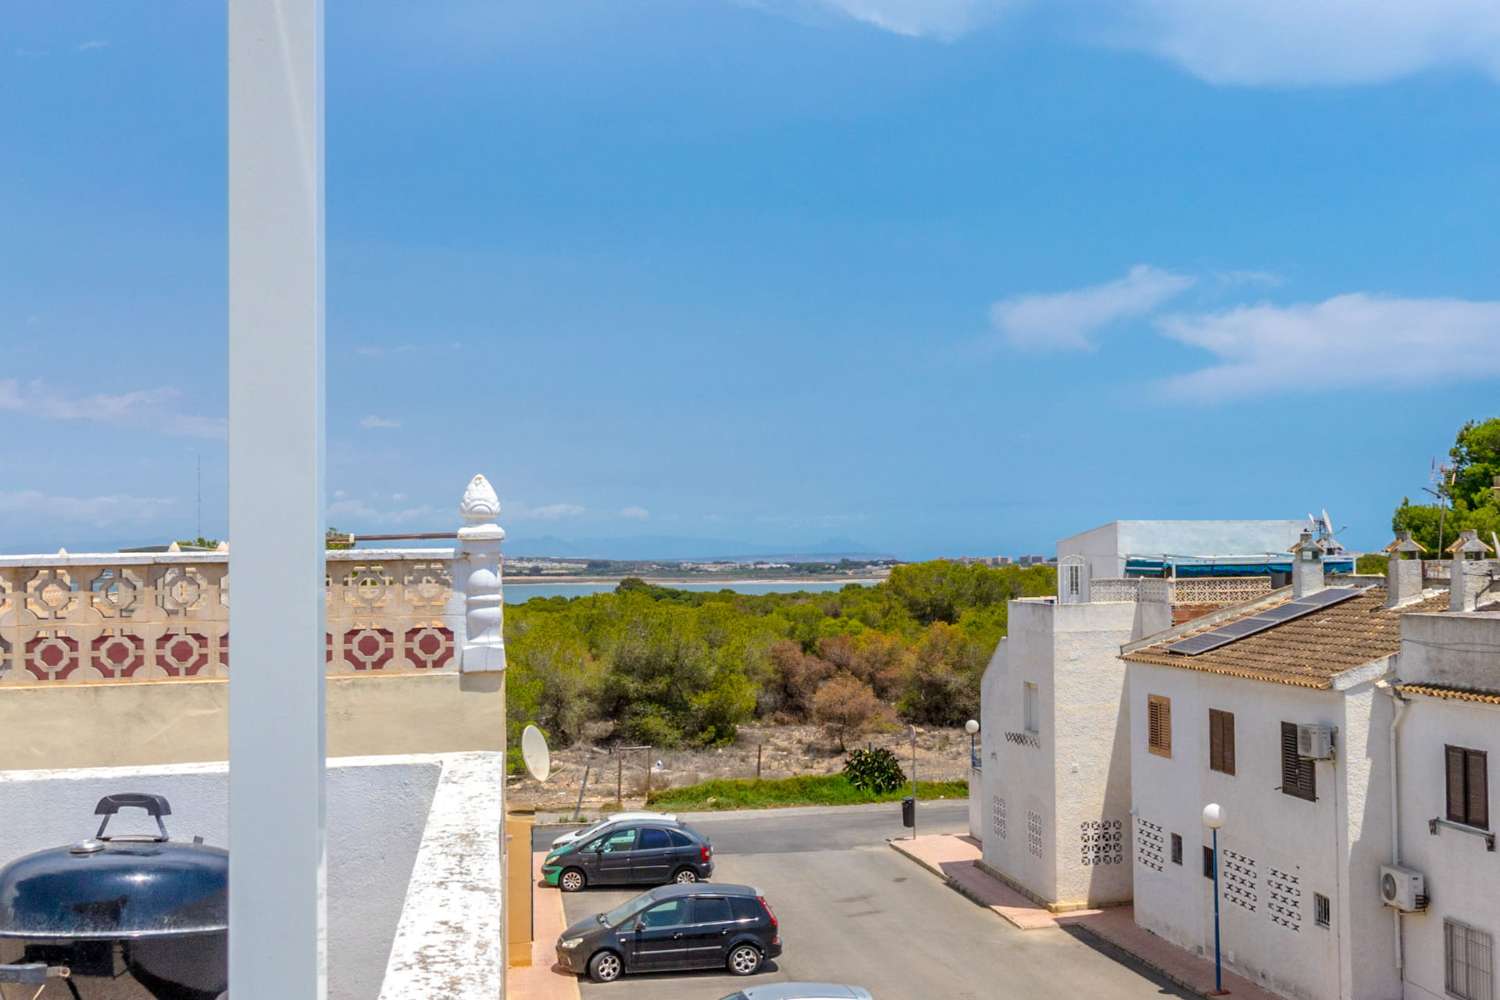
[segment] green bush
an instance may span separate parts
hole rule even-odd
[[[889,793],[901,787],[908,779],[893,751],[883,748],[858,749],[850,753],[842,773],[850,784],[861,790],[877,794]]]

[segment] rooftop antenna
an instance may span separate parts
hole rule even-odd
[[[1434,497],[1439,508],[1439,525],[1438,552],[1445,552],[1445,518],[1448,500],[1454,480],[1454,470],[1452,466],[1440,463],[1435,457],[1431,461],[1429,478],[1430,486],[1424,487],[1423,491]]]
[[[196,465],[196,528],[195,541],[203,538],[202,517],[202,471],[201,452],[195,451]]]

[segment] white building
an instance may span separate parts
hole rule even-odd
[[[985,735],[980,771],[971,783],[980,799],[971,810],[973,834],[981,840],[984,866],[1030,896],[1058,910],[1128,901],[1131,897],[1129,720],[1119,648],[1125,643],[1171,626],[1174,606],[1215,607],[1271,592],[1269,575],[1226,578],[1209,573],[1193,581],[1125,578],[1124,569],[1136,543],[1152,556],[1186,554],[1208,565],[1219,555],[1258,552],[1260,546],[1296,532],[1301,522],[1117,522],[1059,542],[1059,598],[1010,601],[1008,637],[1000,642],[982,681],[981,727]]]
[[[1058,541],[1057,554],[1060,562],[1070,556],[1083,556],[1092,578],[1118,578],[1127,576],[1127,564],[1131,559],[1158,560],[1173,556],[1227,560],[1236,556],[1262,557],[1269,553],[1284,554],[1295,542],[1308,522],[1295,520],[1118,520]]]
[[[1500,912],[1500,873],[1475,858],[1487,858],[1487,777],[1473,800],[1461,793],[1455,806],[1460,822],[1447,826],[1445,747],[1457,741],[1460,779],[1482,766],[1496,718],[1474,692],[1500,690],[1500,612],[1473,613],[1478,586],[1436,589],[1438,564],[1394,558],[1385,587],[1324,587],[1320,545],[1306,536],[1297,548],[1292,589],[1127,646],[1135,918],[1140,925],[1189,950],[1213,955],[1213,865],[1200,812],[1210,801],[1222,805],[1228,820],[1219,833],[1221,919],[1226,965],[1285,996],[1304,998],[1456,997],[1491,1000],[1489,938]],[[1409,940],[1404,978],[1392,911],[1381,899],[1384,868],[1398,858],[1419,871],[1429,865],[1449,895],[1431,912],[1401,918]],[[1459,989],[1453,989],[1453,951],[1454,935],[1460,939]],[[1476,582],[1456,563],[1453,578]]]

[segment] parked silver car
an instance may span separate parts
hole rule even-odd
[[[728,995],[721,1000],[873,1000],[872,994],[864,988],[846,985],[823,983],[779,983],[759,985]]]

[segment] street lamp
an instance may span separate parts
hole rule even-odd
[[[971,770],[977,769],[979,764],[976,747],[976,736],[980,729],[980,723],[973,719],[969,719],[964,726],[965,732],[970,736],[970,756]]]
[[[1219,855],[1217,840],[1219,828],[1224,825],[1225,817],[1223,808],[1218,803],[1210,803],[1204,807],[1202,814],[1203,824],[1212,831],[1212,856],[1214,891],[1215,972],[1215,996],[1224,996],[1227,992],[1223,989],[1222,972],[1220,922]]]

